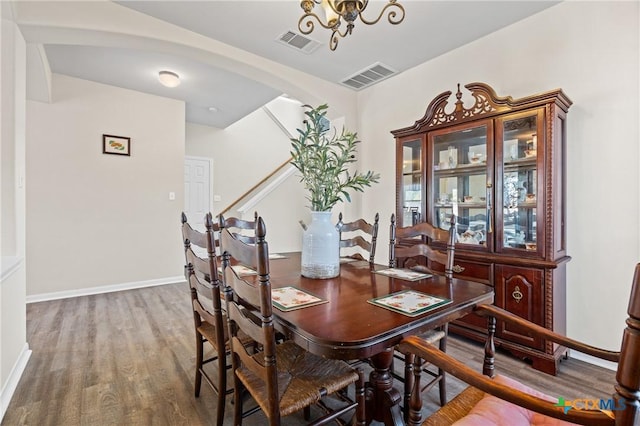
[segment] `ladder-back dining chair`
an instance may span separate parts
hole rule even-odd
[[[351,253],[345,256],[346,257],[358,260],[366,260],[374,264],[378,230],[379,214],[375,214],[373,225],[361,218],[344,224],[342,212],[340,212],[338,221],[336,227],[340,235],[340,248],[342,256],[343,249],[356,248],[365,252],[366,259],[360,251],[347,250]],[[350,235],[346,236],[347,232]],[[369,238],[368,241],[365,237]]]
[[[469,385],[463,392],[425,421],[424,426],[434,426],[454,424],[458,426],[491,425],[501,426],[554,425],[578,424],[582,425],[635,426],[640,425],[640,263],[636,265],[627,311],[628,317],[622,338],[621,351],[608,351],[572,339],[549,330],[493,305],[480,305],[474,313],[488,317],[488,331],[483,369],[483,375],[416,336],[407,337],[399,346],[403,351],[411,353],[435,365]],[[514,326],[531,337],[543,338],[561,346],[604,360],[617,362],[616,383],[610,394],[599,400],[583,400],[560,399],[542,393],[525,384],[495,373],[495,352],[493,340],[496,328],[496,320]]]
[[[426,264],[416,263],[411,269],[435,274],[428,266],[433,262],[444,265],[445,276],[450,279],[453,277],[453,266],[455,247],[455,220],[453,216],[448,230],[437,228],[426,222],[419,223],[408,227],[396,227],[395,215],[392,215],[390,229],[389,260],[389,267],[393,268],[397,267],[400,261],[406,262],[406,259],[425,258]],[[446,378],[445,371],[440,368],[435,372],[428,370],[426,365],[422,365],[421,359],[415,359],[414,353],[404,353],[396,348],[395,356],[403,360],[405,367],[404,377],[400,379],[404,381],[404,412],[405,420],[408,419],[410,398],[415,384],[413,369],[418,368],[434,378],[419,389],[419,393],[426,392],[438,384],[440,404],[446,405]],[[448,333],[448,323],[437,329],[424,332],[419,336],[424,340],[428,341],[433,344],[438,343],[440,349],[445,353]],[[446,252],[435,249],[431,245],[436,240],[446,247]]]
[[[219,215],[218,226],[219,229],[227,228],[236,238],[248,244],[255,244],[255,237],[254,235],[256,222],[258,217],[258,213],[254,211],[254,217],[252,221],[235,217],[229,217],[225,218],[223,215]]]
[[[226,382],[227,371],[226,354],[226,317],[222,314],[220,288],[214,231],[214,226],[211,213],[207,213],[204,219],[205,232],[201,232],[194,229],[189,225],[186,215],[182,212],[182,233],[185,252],[185,271],[190,290],[196,340],[196,371],[194,395],[199,397],[203,377],[217,395],[216,420],[216,425],[222,425],[224,414],[226,395],[231,393],[233,389],[227,389]],[[209,343],[215,354],[205,360],[204,356],[204,350],[205,343]],[[216,367],[215,377],[205,371],[204,366],[210,363],[214,363]],[[200,247],[197,254],[194,250],[194,246]],[[206,257],[201,257],[202,250],[206,252]]]
[[[328,359],[312,354],[289,340],[277,345],[269,273],[269,258],[265,224],[262,218],[257,218],[254,244],[247,244],[232,234],[227,227],[221,229],[221,240],[223,267],[223,278],[227,310],[235,394],[234,405],[234,425],[241,425],[243,416],[251,414],[255,409],[243,414],[243,400],[246,393],[252,396],[268,420],[269,425],[280,425],[281,418],[303,409],[306,419],[309,412],[308,407],[314,404],[322,404],[324,396],[333,394],[341,398],[341,403],[332,409],[324,405],[329,412],[315,420],[313,424],[325,424],[355,409],[357,424],[364,425],[364,376],[362,370],[354,370],[342,361]],[[355,383],[356,387],[356,401],[346,400],[343,393],[337,392]],[[241,330],[258,344],[251,346],[243,345],[237,336]],[[234,267],[238,263],[257,272],[257,275],[240,275]]]

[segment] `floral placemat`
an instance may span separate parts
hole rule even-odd
[[[393,278],[397,278],[410,281],[415,281],[432,277],[433,275],[428,273],[420,272],[402,268],[387,268],[389,269],[376,270],[375,273],[388,276]]]
[[[406,290],[368,300],[368,302],[377,306],[412,317],[422,314],[428,311],[447,304],[451,303],[451,299],[442,298],[411,290]]]
[[[233,265],[231,267],[239,277],[254,275],[257,275],[257,271],[254,270],[243,265]],[[218,266],[218,271],[221,275],[222,273],[222,266]]]
[[[317,305],[329,302],[328,301],[318,297],[292,286],[288,286],[286,287],[276,288],[272,289],[272,300],[273,306],[282,311],[289,311],[293,310]]]

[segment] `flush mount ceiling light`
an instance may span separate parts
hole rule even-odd
[[[370,25],[377,24],[390,7],[387,17],[391,24],[396,25],[402,22],[405,16],[405,12],[404,7],[395,0],[389,0],[380,12],[379,16],[374,21],[369,21],[363,18],[362,14],[369,4],[369,0],[301,0],[300,5],[304,12],[298,23],[298,28],[301,33],[306,34],[310,34],[315,28],[314,19],[323,27],[332,31],[329,43],[330,50],[336,50],[338,43],[338,36],[343,38],[352,33],[354,26],[354,21],[359,17],[364,24]],[[315,5],[320,5],[324,10],[326,21],[325,21],[312,11]],[[346,21],[347,28],[343,31],[339,31],[343,20]]]
[[[158,75],[158,78],[161,83],[162,84],[167,87],[171,88],[176,87],[180,84],[180,80],[178,74],[168,71],[160,71]]]

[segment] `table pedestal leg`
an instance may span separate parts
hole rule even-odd
[[[393,348],[390,348],[380,353],[375,355],[371,359],[373,370],[370,375],[366,393],[367,411],[367,425],[373,420],[384,422],[385,425],[398,425],[400,426],[404,424],[399,404],[401,399],[401,395],[397,390],[393,388],[393,378],[391,374],[391,368],[393,361]]]

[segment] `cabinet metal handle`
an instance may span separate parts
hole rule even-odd
[[[513,299],[518,303],[520,302],[524,295],[523,294],[520,290],[518,286],[517,285],[512,293],[512,295]]]
[[[493,233],[492,224],[492,184],[491,182],[487,182],[487,191],[486,195],[487,205],[487,214],[486,227],[487,233]]]
[[[452,269],[455,273],[460,273],[464,271],[465,269],[465,267],[460,267],[462,266],[455,264]]]

